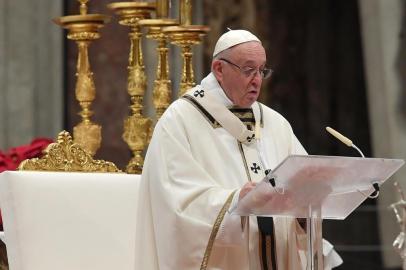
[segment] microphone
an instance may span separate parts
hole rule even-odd
[[[350,139],[346,137],[337,131],[330,127],[326,127],[326,131],[328,132],[343,143],[349,147],[351,147],[357,150],[364,159],[365,157],[361,150],[354,144],[353,143]]]
[[[332,135],[343,143],[349,147],[351,147],[357,150],[364,159],[365,157],[361,150],[348,138],[337,131],[330,127],[326,127],[326,131]],[[378,197],[380,186],[379,188],[379,183],[375,182],[371,184],[373,185],[374,191],[370,196],[368,196],[366,197],[374,198]]]

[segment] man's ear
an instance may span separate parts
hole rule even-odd
[[[215,60],[212,62],[212,66],[211,68],[213,73],[217,80],[221,83],[223,76],[223,72],[222,68],[223,68],[222,64],[220,60]]]

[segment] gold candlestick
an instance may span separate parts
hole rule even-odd
[[[169,7],[169,3],[168,0],[157,0],[156,3],[156,17],[159,19],[168,18]]]
[[[186,91],[195,86],[195,83],[193,67],[193,60],[192,45],[198,44],[202,41],[202,37],[209,31],[209,27],[201,25],[182,25],[178,26],[174,26],[166,27],[163,30],[164,33],[168,34],[170,39],[172,43],[177,45],[181,47],[181,52],[183,61],[181,82],[179,89],[179,96],[182,96]]]
[[[131,97],[131,114],[124,122],[124,129],[123,138],[129,146],[134,156],[129,162],[126,168],[126,173],[141,173],[144,161],[142,154],[148,143],[151,131],[151,120],[142,115],[143,105],[143,99],[146,89],[146,79],[145,70],[142,53],[141,42],[142,34],[138,20],[150,18],[151,11],[155,10],[155,3],[139,2],[120,2],[108,4],[108,8],[114,10],[119,17],[119,24],[131,27],[129,35],[131,44],[129,58],[129,64],[128,69],[129,71],[127,87],[128,92]]]
[[[101,126],[92,122],[90,118],[93,113],[90,109],[92,103],[95,98],[96,91],[93,78],[93,74],[91,70],[88,55],[88,47],[93,40],[100,38],[98,30],[104,26],[110,19],[110,17],[102,14],[87,14],[87,5],[88,0],[79,0],[80,4],[80,15],[65,16],[54,19],[55,23],[69,30],[67,38],[76,41],[78,48],[77,73],[76,74],[77,80],[75,90],[76,99],[78,100],[82,110],[79,114],[82,118],[82,122],[75,126],[73,131],[74,141],[80,145],[93,156],[100,146],[101,140]]]
[[[156,119],[158,120],[162,115],[171,102],[171,91],[172,93],[171,81],[169,78],[169,73],[168,54],[167,41],[168,35],[162,32],[162,27],[169,26],[173,26],[178,24],[177,20],[169,19],[146,19],[138,21],[141,26],[148,27],[148,32],[147,37],[157,41],[158,43],[157,51],[158,55],[158,62],[156,74],[156,78],[154,82],[153,96],[153,100],[156,111]]]
[[[179,96],[182,96],[186,91],[195,86],[194,74],[193,67],[193,59],[192,46],[198,44],[202,41],[202,37],[209,31],[209,27],[202,25],[192,25],[192,4],[191,0],[180,0],[180,26],[171,26],[163,28],[163,33],[167,34],[171,40],[172,43],[177,45],[181,47],[181,53],[183,61],[181,83],[180,82]]]

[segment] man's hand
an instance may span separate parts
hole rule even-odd
[[[247,182],[241,189],[239,195],[239,200],[240,200],[249,192],[253,189],[255,188],[256,184],[256,183],[251,182]]]

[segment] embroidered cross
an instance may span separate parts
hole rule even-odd
[[[248,136],[246,140],[249,142],[250,142],[255,138],[255,134],[252,134],[252,136]]]
[[[194,92],[194,96],[196,97],[201,96],[199,97],[204,97],[204,90],[199,90],[201,91],[197,90]]]
[[[259,166],[255,163],[253,163],[253,167],[250,167],[253,172],[257,174],[258,174],[258,171],[261,170]]]

